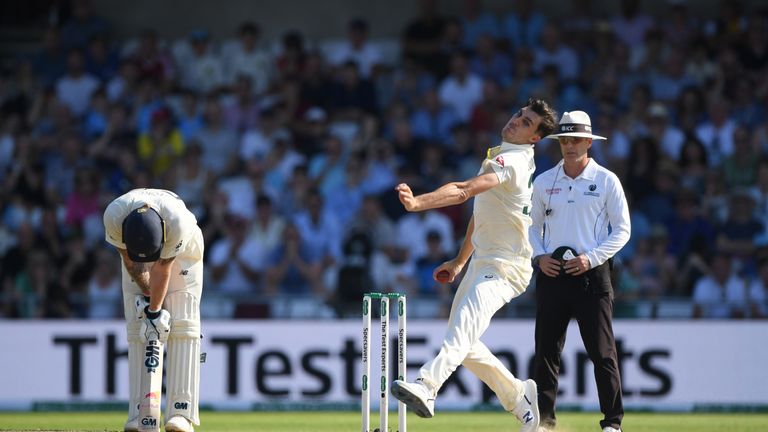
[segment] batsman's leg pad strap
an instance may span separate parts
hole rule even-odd
[[[185,417],[195,425],[199,425],[199,410],[200,346],[201,328],[199,310],[199,299],[194,295],[187,292],[173,292],[166,297],[165,306],[171,316],[171,328],[167,345],[166,367],[167,381],[167,397],[166,420],[178,414]]]

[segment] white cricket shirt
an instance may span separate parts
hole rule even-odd
[[[103,216],[106,241],[116,247],[122,249],[126,248],[122,235],[122,225],[125,218],[130,212],[147,204],[159,213],[166,225],[166,240],[161,252],[160,258],[166,259],[190,253],[200,254],[200,247],[192,247],[192,239],[199,230],[195,216],[187,209],[182,199],[170,191],[159,189],[134,189],[112,201],[108,206]],[[202,256],[191,258],[203,259]]]
[[[629,212],[623,188],[615,174],[590,159],[582,173],[577,178],[570,178],[564,172],[562,160],[554,167],[538,176],[533,183],[532,224],[530,228],[530,236],[534,257],[552,252],[559,246],[569,246],[588,257],[592,268],[602,264],[617,253],[629,240],[631,229]]]
[[[535,168],[533,146],[512,144],[504,142],[499,146],[489,149],[487,158],[483,161],[479,174],[494,172],[498,177],[500,184],[474,197],[474,230],[472,238],[475,259],[503,259],[508,260],[518,257],[531,257],[532,250],[528,238],[528,230],[531,223],[530,217],[532,178]]]

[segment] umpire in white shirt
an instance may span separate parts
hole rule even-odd
[[[630,217],[624,192],[616,175],[598,164],[587,155],[593,141],[606,138],[593,134],[589,116],[583,111],[564,112],[556,133],[548,138],[558,138],[563,159],[554,167],[538,176],[533,184],[532,219],[529,236],[533,249],[534,265],[538,270],[536,277],[537,302],[534,379],[538,383],[541,424],[545,431],[556,426],[555,409],[561,356],[568,324],[572,317],[576,317],[585,348],[593,364],[601,410],[604,415],[600,425],[604,432],[619,432],[623,415],[621,382],[614,336],[612,327],[613,293],[610,277],[613,257],[626,243],[630,236]]]

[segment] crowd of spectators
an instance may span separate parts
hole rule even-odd
[[[517,0],[502,12],[492,13],[478,0],[465,0],[457,17],[445,15],[437,1],[420,0],[418,15],[405,21],[394,56],[381,40],[372,40],[367,19],[351,18],[339,43],[310,43],[301,31],[288,31],[277,41],[263,40],[257,22],[244,21],[229,35],[214,36],[202,28],[181,39],[169,39],[152,28],[120,41],[112,37],[110,23],[96,14],[87,0],[75,0],[68,20],[45,31],[35,53],[15,59],[0,78],[0,318],[110,318],[121,314],[119,257],[103,242],[102,210],[113,198],[135,187],[174,189],[196,215],[206,238],[205,314],[222,317],[349,316],[358,312],[360,292],[401,291],[422,302],[418,314],[431,317],[446,313],[453,287],[433,282],[430,270],[457,251],[472,203],[436,211],[404,215],[392,187],[405,180],[418,191],[475,175],[487,147],[499,144],[499,131],[515,108],[532,95],[546,99],[561,112],[580,108],[591,114],[595,130],[609,139],[592,146],[591,157],[619,175],[630,201],[633,236],[617,260],[618,300],[678,299],[687,301],[696,317],[767,317],[768,261],[768,10],[744,8],[738,0],[724,0],[706,16],[694,15],[685,0],[669,0],[657,16],[648,15],[639,0],[622,0],[619,13],[605,16],[590,8],[590,0],[573,0],[562,18],[554,19],[537,10],[533,0]],[[560,161],[557,141],[545,140],[536,145],[537,173]]]

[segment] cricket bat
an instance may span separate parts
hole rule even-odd
[[[141,397],[139,407],[139,420],[138,431],[148,431],[159,432],[161,423],[161,402],[163,370],[163,352],[164,344],[158,340],[150,340],[145,344],[143,364],[141,371]]]

